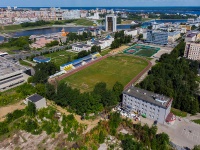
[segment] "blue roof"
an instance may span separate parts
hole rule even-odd
[[[74,65],[82,62],[83,61],[87,60],[92,58],[92,55],[99,53],[97,52],[94,53],[89,55],[82,58],[77,59],[71,62],[61,65],[61,67],[64,67],[71,64]]]
[[[94,42],[96,40],[93,38],[92,37],[91,42]]]
[[[52,59],[51,58],[47,58],[40,56],[33,58],[33,61],[35,61],[39,63],[43,63],[48,62]]]
[[[110,39],[111,37],[112,36],[108,35],[107,34],[106,39]]]

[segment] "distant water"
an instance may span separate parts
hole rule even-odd
[[[63,27],[51,27],[51,28],[35,29],[31,30],[21,31],[13,33],[14,38],[15,37],[24,36],[37,35],[44,34],[48,34],[52,33],[61,32],[62,28]],[[80,29],[84,27],[65,27],[65,29],[64,27],[65,31],[70,32],[76,32]]]
[[[15,37],[24,36],[36,35],[47,34],[59,32],[62,30],[62,27],[53,27],[49,28],[39,29],[29,30],[16,32],[11,35]],[[172,22],[172,23],[177,22],[185,22],[188,20],[156,20],[157,23],[161,23]],[[65,31],[70,32],[76,32],[80,29],[84,27],[64,27]],[[123,29],[130,29],[130,26],[132,25],[117,25],[117,28],[118,30]],[[152,21],[147,22],[143,23],[143,26],[147,26],[151,24]],[[101,26],[98,28],[105,29],[105,27],[103,26]]]
[[[99,8],[100,9],[113,9],[115,11],[119,11],[134,12],[138,12],[143,13],[141,12],[151,13],[151,12],[155,13],[159,12],[157,13],[167,13],[171,14],[173,13],[190,14],[195,14],[200,15],[200,6],[196,7],[60,7],[63,9],[67,9],[71,10],[72,9],[87,10]],[[39,7],[25,7],[31,9],[38,10],[41,8]],[[49,8],[47,7],[41,7],[44,8]],[[196,0],[198,1],[200,0]],[[22,6],[21,8],[23,8]]]

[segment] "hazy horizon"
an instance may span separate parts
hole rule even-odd
[[[187,6],[194,7],[200,7],[200,1],[198,0],[153,0],[108,0],[66,0],[68,1],[60,0],[53,0],[49,1],[45,0],[41,1],[42,0],[34,0],[34,4],[32,0],[26,0],[26,2],[23,1],[25,0],[15,0],[17,1],[9,0],[1,0],[0,2],[0,6],[3,7],[11,6],[26,7],[189,7]]]

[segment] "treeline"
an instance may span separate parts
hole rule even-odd
[[[31,83],[29,82],[38,83],[46,83],[50,75],[52,75],[56,73],[56,71],[59,71],[59,67],[57,67],[53,62],[49,62],[47,63],[39,63],[34,67],[35,73],[36,74],[32,77],[28,79],[30,80],[27,82]]]
[[[21,27],[30,27],[41,26],[51,24],[51,22],[42,20],[38,20],[40,21],[32,22],[26,22],[21,24]]]
[[[128,16],[128,18],[126,19],[130,20],[134,20],[141,21],[142,20],[142,16],[137,15],[139,14],[133,13],[129,13]]]
[[[14,38],[9,38],[7,42],[5,43],[0,44],[0,47],[2,48],[6,47],[4,48],[17,47],[20,49],[28,50],[30,49],[29,44],[31,44],[31,41],[29,40],[29,36],[20,36],[22,37]]]
[[[85,51],[85,50],[78,53],[76,60],[77,59],[82,58],[91,54],[97,52],[101,53],[101,48],[102,47],[98,46],[95,45],[91,47],[91,51]]]
[[[66,83],[60,82],[56,87],[52,85],[48,84],[46,84],[46,94],[47,98],[53,100],[57,104],[63,107],[68,107],[73,110],[78,114],[83,116],[85,114],[86,116],[92,113],[97,113],[101,111],[105,108],[110,108],[108,107],[115,106],[120,100],[120,96],[123,90],[123,87],[121,83],[117,82],[114,85],[112,90],[108,90],[106,84],[107,83],[101,82],[96,84],[92,92],[88,92],[82,93],[77,89],[73,89],[68,85]]]
[[[51,47],[56,46],[60,43],[59,42],[55,40],[53,41],[49,42],[51,43],[46,43],[45,46],[47,47]]]
[[[183,111],[190,112],[188,113],[194,114],[198,112],[199,112],[199,104],[198,99],[196,94],[198,89],[197,77],[198,69],[199,65],[197,61],[188,60],[182,57],[184,53],[185,48],[185,44],[182,40],[174,49],[170,54],[163,54],[160,59],[158,64],[153,67],[152,68],[149,72],[147,77],[139,84],[140,87],[147,90],[166,95],[170,97],[173,97],[173,101],[172,106]]]
[[[115,36],[115,40],[114,40],[111,45],[111,49],[114,49],[119,47],[123,44],[130,43],[132,38],[133,37],[129,35],[125,35],[124,32],[124,30],[116,32],[114,38]]]
[[[77,33],[70,32],[67,37],[66,42],[67,43],[71,41],[75,42],[76,41],[85,41],[91,38],[92,38],[92,36],[91,32],[83,32],[83,34],[82,35],[78,35]]]

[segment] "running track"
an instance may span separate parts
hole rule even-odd
[[[105,59],[110,56],[112,55],[108,54],[104,56],[89,63],[74,70],[72,70],[72,71],[57,77],[50,79],[49,78],[49,82],[53,84],[57,82],[55,81],[59,81],[73,74],[75,74],[75,73],[80,71],[100,61]],[[135,77],[123,88],[125,89],[129,87],[134,83],[145,73],[151,68],[152,64],[150,61],[144,58],[141,58],[144,60],[148,62],[148,66],[144,69]]]

